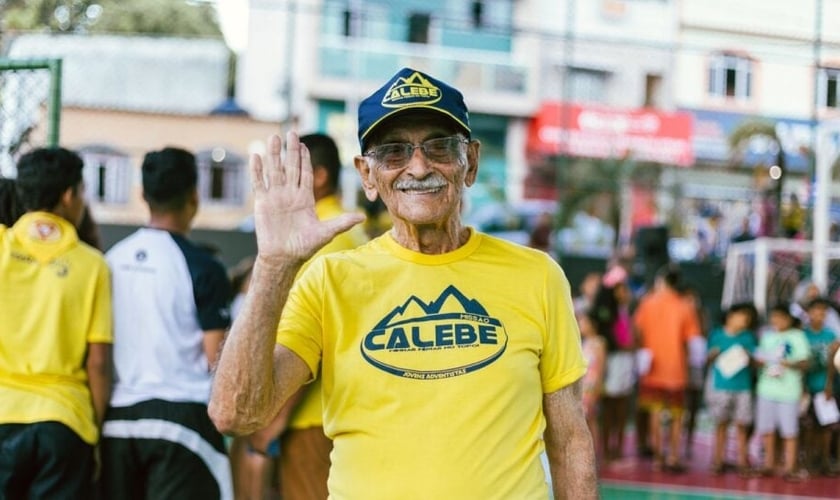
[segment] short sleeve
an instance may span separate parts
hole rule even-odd
[[[743,334],[743,338],[744,348],[751,354],[755,352],[757,348],[757,342],[755,336],[751,331],[747,333]]]
[[[113,343],[113,327],[111,294],[110,271],[105,261],[101,260],[97,268],[96,275],[96,280],[90,321],[87,333],[87,343]]]
[[[720,338],[718,329],[714,329],[710,334],[707,341],[707,350],[710,350],[716,347],[719,347],[719,342]]]
[[[802,331],[795,337],[796,341],[794,347],[796,351],[792,353],[792,359],[795,361],[800,361],[808,359],[811,357],[811,349],[810,344],[806,336]]]
[[[685,316],[685,320],[683,324],[683,338],[687,341],[693,338],[700,336],[701,332],[698,314],[694,308],[687,303],[683,303],[683,308]]]
[[[323,308],[324,259],[316,259],[306,270],[299,275],[290,291],[279,322],[276,337],[276,342],[290,349],[304,361],[310,369],[312,374],[317,374],[323,348],[323,323],[321,315]]]
[[[203,268],[196,277],[195,288],[195,297],[199,323],[203,331],[225,329],[230,326],[230,315],[229,311],[231,291],[231,285],[223,266],[217,260],[211,260],[209,265]]]
[[[544,347],[540,361],[540,372],[543,392],[547,394],[556,391],[573,383],[583,376],[587,367],[582,351],[580,334],[574,312],[568,280],[560,267],[552,262],[546,274],[545,291],[545,320]]]

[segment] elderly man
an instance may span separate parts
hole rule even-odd
[[[567,280],[555,262],[544,253],[489,237],[462,225],[460,214],[463,191],[476,180],[480,144],[470,138],[468,112],[460,92],[445,83],[406,67],[359,105],[359,138],[363,153],[355,161],[368,200],[382,199],[394,223],[393,230],[361,247],[319,258],[292,285],[297,271],[305,260],[338,233],[361,221],[359,215],[349,214],[319,222],[313,209],[312,174],[308,151],[289,133],[283,160],[279,137],[269,139],[269,160],[252,159],[258,251],[248,297],[228,337],[217,370],[210,407],[211,418],[224,432],[249,433],[267,424],[287,398],[321,369],[325,432],[334,442],[329,482],[330,497],[337,499],[489,498],[545,499],[549,492],[539,454],[547,449],[555,498],[592,498],[597,496],[593,447],[582,409],[580,383],[585,368]]]

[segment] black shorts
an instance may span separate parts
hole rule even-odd
[[[19,498],[82,499],[91,498],[94,466],[93,446],[85,442],[72,430],[64,424],[56,422],[39,422],[27,424],[0,424],[0,498],[14,499]]]
[[[206,405],[198,403],[180,403],[150,400],[129,407],[109,408],[106,416],[101,444],[102,474],[100,483],[100,495],[102,499],[124,500],[153,498],[158,499],[216,499],[233,497],[230,466],[223,439],[208,417]]]

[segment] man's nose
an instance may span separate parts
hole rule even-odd
[[[422,146],[417,147],[415,147],[408,161],[406,171],[415,177],[423,177],[431,171],[429,161],[424,152]]]

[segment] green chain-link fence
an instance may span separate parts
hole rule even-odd
[[[21,60],[0,58],[0,176],[15,177],[15,161],[19,155],[33,148],[47,146],[57,146],[59,142],[59,128],[61,105],[61,59]]]

